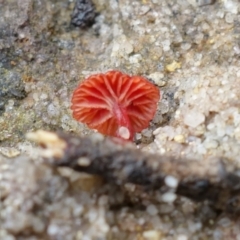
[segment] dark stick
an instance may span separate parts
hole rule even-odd
[[[240,184],[239,169],[233,165],[225,164],[224,160],[216,159],[209,159],[209,161],[204,161],[185,159],[181,159],[171,156],[163,156],[141,152],[132,146],[107,139],[90,137],[88,138],[83,138],[65,134],[56,134],[52,133],[61,143],[60,154],[53,154],[53,164],[57,166],[68,166],[76,171],[99,175],[107,180],[119,185],[127,183],[131,183],[143,186],[147,190],[157,189],[163,192],[172,191],[181,196],[187,197],[195,201],[204,201],[206,200],[216,208],[222,210],[234,213],[240,213]],[[56,144],[52,148],[45,140],[40,143],[49,149],[57,149]],[[174,180],[175,185],[166,180],[170,178]]]

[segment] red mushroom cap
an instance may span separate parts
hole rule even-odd
[[[87,124],[89,128],[96,129],[101,133],[107,135],[118,137],[129,140],[133,139],[135,133],[139,132],[148,127],[150,121],[154,116],[160,96],[160,92],[158,88],[141,76],[130,76],[117,71],[110,71],[104,74],[98,74],[92,75],[83,81],[75,90],[72,97],[72,104],[71,108],[73,112],[73,117],[80,122]]]

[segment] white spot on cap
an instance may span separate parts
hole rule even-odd
[[[124,139],[129,139],[130,137],[130,131],[128,130],[129,129],[123,126],[121,126],[118,131],[120,137]]]

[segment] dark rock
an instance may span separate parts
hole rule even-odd
[[[8,100],[12,98],[15,99],[20,100],[26,97],[26,93],[25,91],[24,84],[21,79],[19,75],[19,74],[13,72],[13,70],[10,74],[7,69],[0,68],[0,114],[4,111],[4,107]]]
[[[77,26],[81,28],[86,28],[92,25],[97,14],[96,13],[95,8],[91,0],[77,0],[75,4],[74,10],[73,10],[71,18],[71,23],[75,26]]]

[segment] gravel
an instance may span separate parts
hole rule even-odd
[[[0,224],[0,240],[71,239],[147,239],[156,240],[239,239],[239,220],[217,213],[206,205],[193,202],[185,198],[180,198],[173,192],[178,180],[170,176],[165,179],[167,185],[172,188],[163,194],[156,192],[148,192],[135,186],[124,186],[120,189],[98,177],[76,173],[68,169],[56,170],[45,164],[39,155],[39,150],[25,139],[25,133],[39,128],[72,132],[82,136],[93,132],[72,119],[69,107],[72,92],[82,79],[93,73],[106,71],[110,69],[118,69],[130,74],[136,74],[146,76],[161,88],[161,97],[157,113],[149,128],[138,134],[138,145],[143,151],[169,155],[201,161],[208,166],[209,158],[220,157],[226,159],[226,164],[234,163],[239,166],[240,122],[239,102],[240,86],[239,45],[240,19],[239,15],[240,3],[236,0],[214,1],[171,0],[165,1],[110,0],[92,1],[99,15],[94,17],[94,26],[84,30],[70,26],[75,1],[21,0],[0,1]],[[159,202],[153,201],[152,195],[158,196]],[[88,159],[80,159],[81,163],[88,164]],[[134,187],[134,194],[129,194]]]

